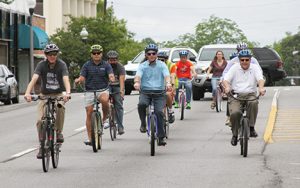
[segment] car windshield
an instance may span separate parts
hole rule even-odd
[[[134,64],[138,64],[144,61],[145,59],[145,54],[146,53],[142,52],[131,62]]]
[[[234,48],[218,49],[220,48],[205,48],[207,49],[203,49],[200,55],[198,60],[201,61],[212,61],[214,59],[215,55],[218,50],[221,50],[224,54],[225,59],[228,60],[230,59],[230,55],[235,52],[236,52],[236,49]]]
[[[179,54],[180,51],[183,51],[181,50],[175,50],[172,55],[171,60],[173,61],[175,59],[180,59]],[[189,54],[188,52],[188,59],[192,58],[190,57],[196,58],[194,54],[190,51],[188,49]]]

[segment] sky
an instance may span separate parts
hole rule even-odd
[[[244,32],[248,40],[258,42],[261,46],[274,44],[273,42],[278,41],[285,37],[287,32],[295,34],[299,31],[300,21],[300,0],[108,0],[108,6],[113,6],[116,18],[127,20],[127,29],[135,34],[135,39],[138,40],[149,37],[158,42],[167,41],[176,39],[181,35],[188,33],[194,33],[196,25],[213,15],[223,19],[227,18],[237,23],[238,27]]]

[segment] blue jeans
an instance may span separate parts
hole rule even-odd
[[[186,89],[186,102],[188,102],[188,104],[191,100],[192,84],[189,80],[191,79],[185,78],[179,78],[179,81],[187,81],[189,82],[181,83],[179,82],[178,88],[176,90],[175,101],[178,102],[179,87],[180,89],[182,86],[182,84],[184,84]]]
[[[164,126],[164,108],[166,104],[166,98],[165,94],[157,95],[145,94],[141,92],[139,97],[138,110],[139,115],[141,122],[141,126],[147,127],[146,126],[146,108],[150,105],[151,101],[152,100],[153,100],[154,108],[154,112],[157,117],[158,128],[157,132],[157,136],[160,138],[161,138],[165,137]],[[144,92],[156,93],[160,93],[163,91],[148,91],[150,90]]]
[[[113,93],[117,93],[113,95],[115,111],[116,122],[118,126],[118,128],[124,128],[123,123],[123,116],[124,112],[123,105],[123,98],[121,96],[120,91],[120,87],[116,86],[111,86],[110,88],[110,92]]]
[[[213,77],[211,78],[212,90],[212,96],[215,97],[216,95],[217,86],[218,82],[220,79],[220,77]]]

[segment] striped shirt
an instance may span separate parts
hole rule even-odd
[[[113,70],[111,66],[108,62],[102,60],[97,66],[93,61],[89,60],[82,67],[80,75],[84,77],[85,79],[85,89],[88,90],[96,90],[103,89],[107,87],[108,87],[109,82],[109,78],[108,76],[109,74],[113,74]]]

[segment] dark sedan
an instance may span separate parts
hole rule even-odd
[[[1,65],[0,63],[0,101],[7,105],[11,104],[11,102],[15,103],[19,103],[19,96],[18,85],[14,75],[12,73],[5,65]]]

